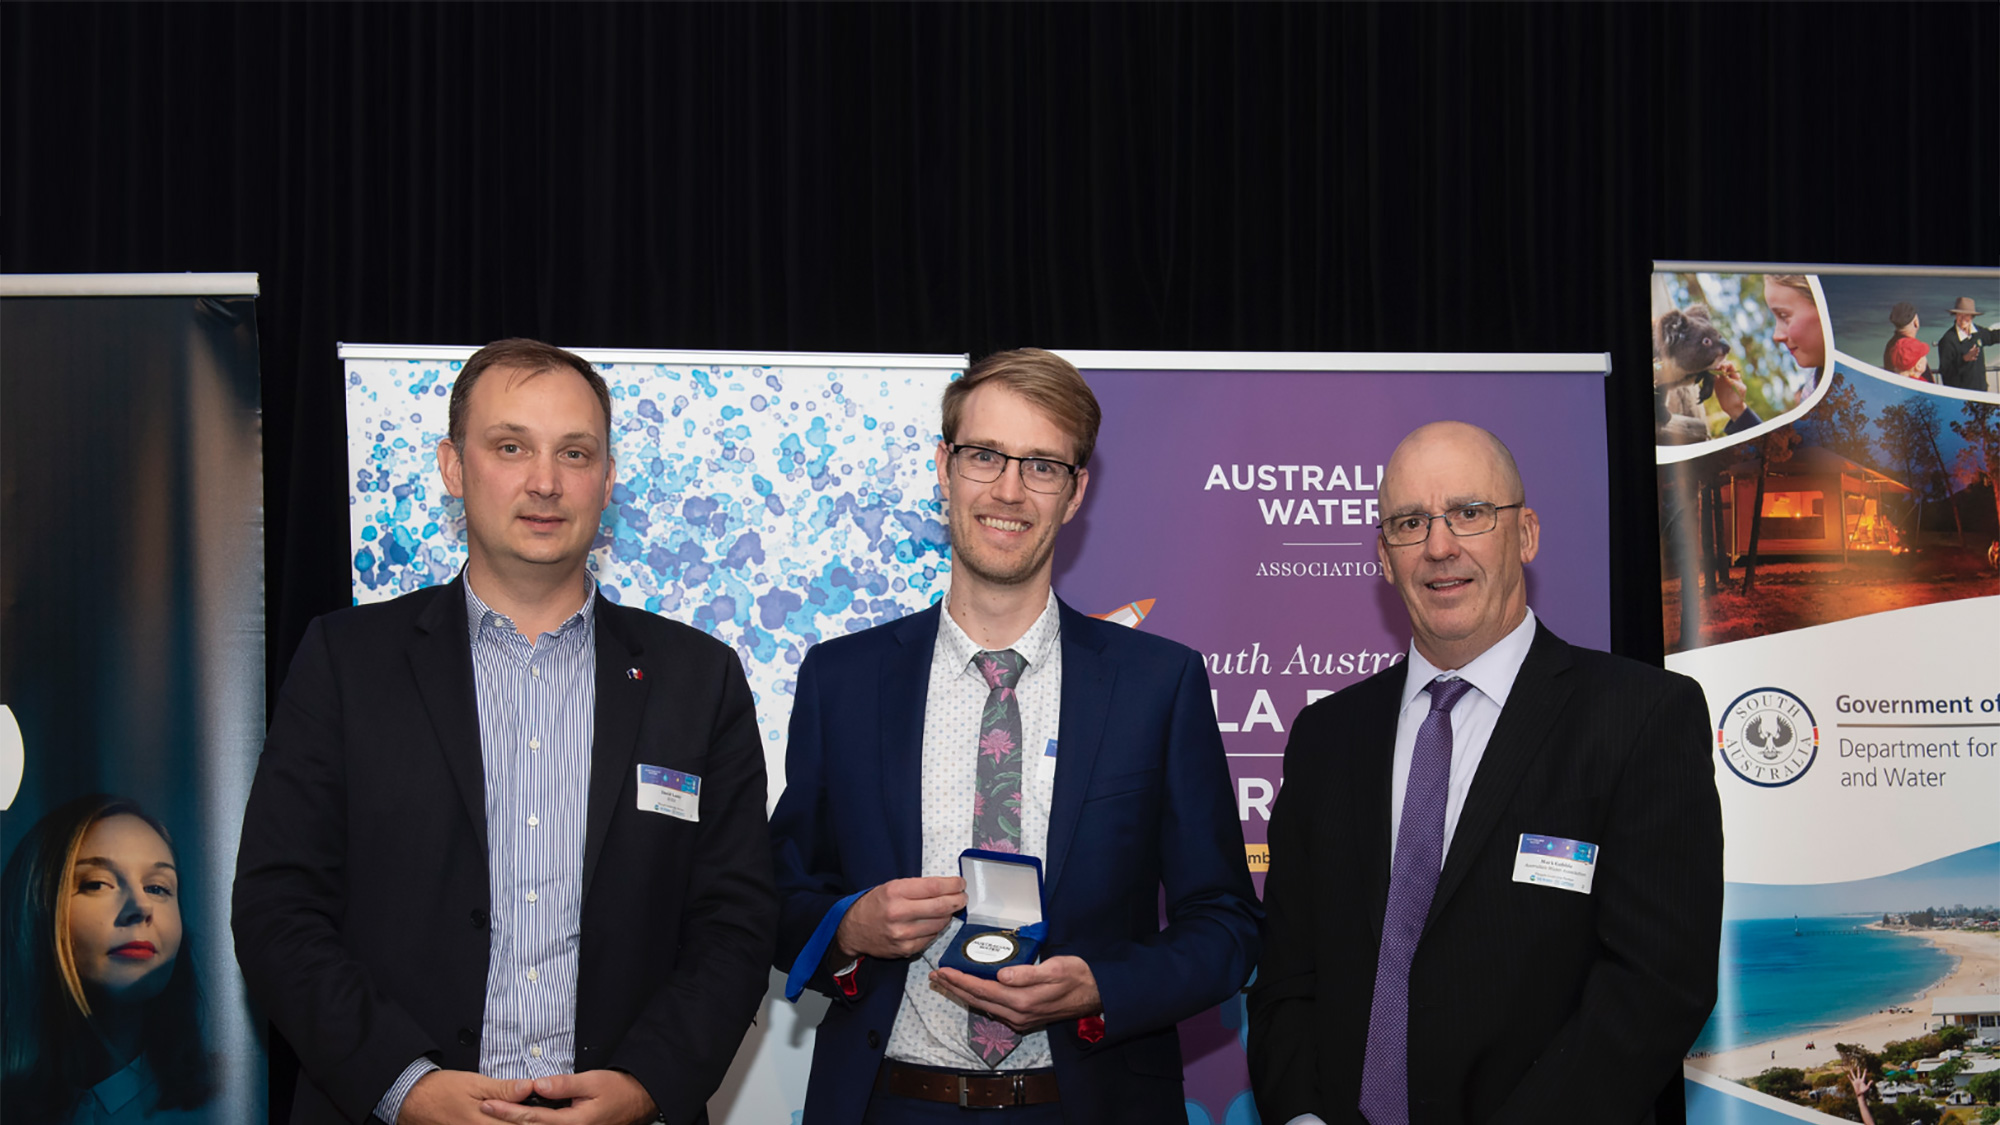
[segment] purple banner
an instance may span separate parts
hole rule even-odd
[[[1573,643],[1608,648],[1608,511],[1601,356],[1304,356],[1281,369],[1194,370],[1229,357],[1156,355],[1140,360],[1073,354],[1102,404],[1105,422],[1090,468],[1090,496],[1061,542],[1054,585],[1072,606],[1178,640],[1205,654],[1254,878],[1261,890],[1268,816],[1282,781],[1282,757],[1291,723],[1305,704],[1403,660],[1410,640],[1405,612],[1377,562],[1375,528],[1382,470],[1401,436],[1430,420],[1459,419],[1485,426],[1512,448],[1542,527],[1542,552],[1528,570],[1529,603],[1550,628]],[[1256,1123],[1244,1064],[1245,1005],[1240,998],[1182,1024],[1190,1125]],[[1314,369],[1322,360],[1363,364],[1343,370]]]

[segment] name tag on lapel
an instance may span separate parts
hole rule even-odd
[[[637,806],[640,811],[660,814],[697,823],[701,780],[698,776],[661,767],[642,764],[638,766]]]
[[[1585,894],[1590,894],[1599,848],[1591,843],[1535,834],[1521,834],[1512,878],[1515,881]]]

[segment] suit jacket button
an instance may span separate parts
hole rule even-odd
[[[476,929],[487,929],[490,924],[490,915],[488,911],[483,909],[476,909],[470,912],[470,919],[472,927]]]
[[[868,1047],[872,1050],[881,1048],[881,1040],[878,1032],[871,1030],[867,1034],[866,1039]]]
[[[457,1034],[458,1042],[464,1046],[471,1046],[475,1045],[477,1040],[474,1034],[471,1030],[464,1028],[459,1028]]]

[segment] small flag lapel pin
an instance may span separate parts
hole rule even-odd
[[[644,681],[644,672],[640,668],[634,667],[627,670],[627,678],[637,681]]]

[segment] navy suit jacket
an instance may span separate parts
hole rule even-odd
[[[490,912],[483,760],[462,579],[383,603],[344,610],[315,620],[300,645],[278,704],[246,809],[234,891],[233,929],[249,992],[296,1050],[302,1069],[289,1119],[293,1122],[361,1122],[419,1054],[448,1069],[477,1070],[489,964]],[[735,653],[696,629],[598,597],[595,610],[596,692],[582,871],[580,959],[575,1012],[576,1071],[616,1067],[634,1075],[675,1125],[701,1120],[767,987],[775,908],[767,849],[764,762],[749,689]],[[660,765],[702,777],[698,824],[638,809],[636,767]]]
[[[1079,1039],[1075,1020],[1047,1028],[1066,1121],[1079,1125],[1178,1120],[1185,1115],[1177,1022],[1231,997],[1248,977],[1258,955],[1260,919],[1204,667],[1198,654],[1171,641],[1085,616],[1060,606],[1063,670],[1059,749],[1045,864],[1048,935],[1041,956],[1076,955],[1090,965],[1102,996],[1106,1035],[1096,1044]],[[844,895],[891,880],[923,874],[921,776],[926,702],[941,607],[812,648],[801,667],[790,729],[786,789],[771,820],[782,916],[776,965],[787,971],[831,906]],[[869,961],[860,966],[858,995],[848,998],[819,965],[811,985],[834,998],[817,1034],[804,1118],[813,1125],[851,1125],[861,1119],[903,995],[909,960]],[[1163,887],[1167,926],[1159,925]]]
[[[1722,832],[1706,703],[1694,680],[1604,653],[1570,646],[1540,625],[1487,744],[1450,842],[1409,980],[1410,1121],[1415,1125],[1493,1125],[1579,1119],[1621,1125],[1672,1117],[1682,1082],[1679,1064],[1714,1005],[1722,902]],[[1307,707],[1293,727],[1285,762],[1285,783],[1272,816],[1265,904],[1270,913],[1265,957],[1249,1001],[1251,1075],[1262,1120],[1279,1124],[1311,1111],[1332,1125],[1356,1125],[1376,964],[1390,882],[1390,798],[1394,741],[1407,665],[1400,664]],[[1601,853],[1589,895],[1514,880],[1514,861],[1523,832],[1598,843]]]

